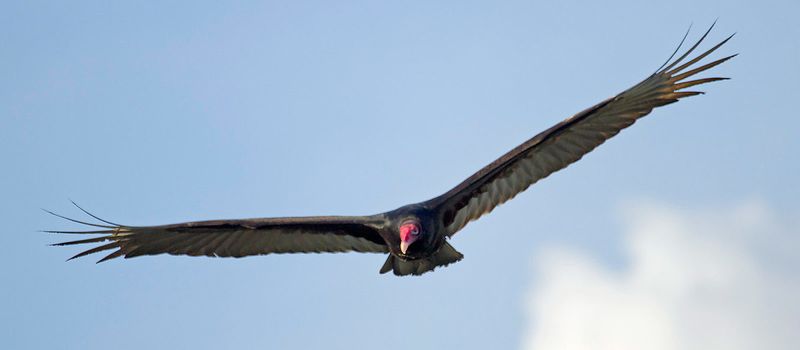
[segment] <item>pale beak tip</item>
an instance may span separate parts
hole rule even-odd
[[[409,246],[411,245],[407,242],[401,242],[400,245],[400,249],[403,254],[406,254]]]

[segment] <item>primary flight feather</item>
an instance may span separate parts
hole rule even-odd
[[[669,60],[653,74],[638,84],[563,121],[528,140],[477,172],[449,191],[435,198],[371,216],[329,216],[200,221],[157,226],[134,226],[120,225],[103,220],[78,207],[87,214],[103,223],[88,223],[53,214],[71,221],[97,228],[89,231],[45,231],[55,233],[87,235],[96,234],[100,236],[54,244],[60,246],[96,243],[100,245],[75,255],[71,259],[103,251],[109,252],[99,262],[121,257],[163,254],[222,257],[239,257],[277,253],[360,252],[389,253],[380,273],[391,271],[396,275],[418,275],[460,260],[464,257],[446,241],[470,222],[479,218],[540,180],[572,163],[656,108],[702,92],[684,90],[691,87],[728,78],[713,77],[690,80],[695,75],[718,65],[735,56],[731,55],[700,65],[700,61],[726,43],[732,36],[693,58],[688,58],[710,33],[713,24],[696,43],[674,61]]]

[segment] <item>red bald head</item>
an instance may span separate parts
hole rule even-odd
[[[410,245],[416,241],[419,237],[421,231],[419,225],[416,221],[406,221],[401,224],[399,228],[400,238],[400,251],[405,255]]]

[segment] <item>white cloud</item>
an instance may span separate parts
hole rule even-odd
[[[800,235],[796,222],[783,222],[762,203],[752,202],[726,209],[700,210],[684,210],[659,204],[639,202],[624,206],[622,211],[627,230],[623,241],[627,262],[623,269],[608,268],[586,254],[562,248],[547,248],[536,254],[535,268],[536,274],[527,301],[529,320],[522,347],[531,350],[575,350],[678,349],[682,350],[797,349],[800,339]],[[797,220],[791,216],[785,220]]]

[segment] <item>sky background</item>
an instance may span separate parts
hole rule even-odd
[[[269,349],[436,348],[491,349],[791,349],[800,341],[800,257],[800,186],[800,120],[797,113],[800,48],[797,1],[675,1],[655,3],[636,1],[477,1],[105,2],[5,1],[0,7],[0,208],[5,223],[0,268],[0,347],[8,349],[205,348]],[[420,277],[402,278],[377,273],[385,258],[379,254],[289,255],[228,259],[157,256],[95,264],[95,256],[64,263],[80,249],[46,246],[65,239],[36,230],[81,228],[42,212],[39,207],[80,218],[69,198],[105,219],[135,226],[207,219],[282,216],[372,214],[436,196],[537,132],[644,79],[669,56],[691,22],[693,41],[717,18],[721,19],[704,48],[735,32],[739,34],[715,55],[741,54],[708,74],[734,78],[704,87],[708,94],[661,108],[569,168],[546,179],[461,232],[450,242],[467,257],[461,262]]]

